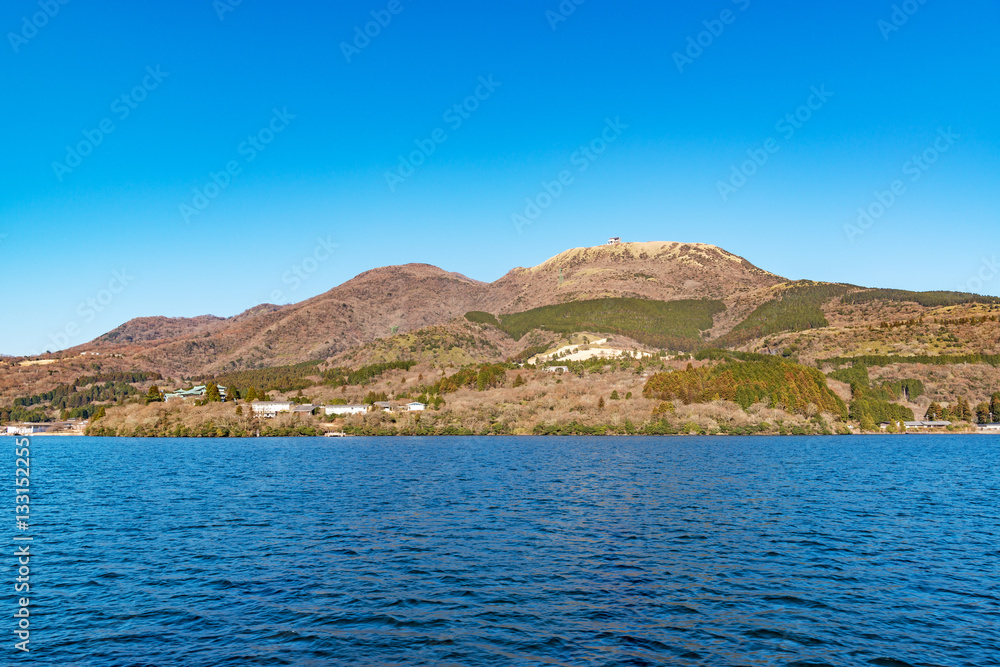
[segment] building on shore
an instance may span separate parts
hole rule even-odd
[[[287,401],[252,401],[251,408],[255,416],[263,418],[274,418],[280,413],[287,413],[291,412],[295,404]]]
[[[368,412],[368,406],[363,404],[351,404],[347,405],[330,405],[324,406],[324,411],[326,415],[341,415],[364,414]]]
[[[949,421],[907,421],[903,423],[907,430],[937,430],[946,428],[953,423]]]
[[[56,425],[52,423],[24,423],[20,424],[10,424],[6,426],[6,435],[25,436],[47,432],[55,428]]]

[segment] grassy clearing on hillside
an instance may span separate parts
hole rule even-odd
[[[574,302],[542,307],[519,313],[500,315],[500,328],[516,340],[535,329],[568,334],[583,331],[592,331],[627,336],[643,344],[665,349],[692,350],[698,348],[701,332],[714,326],[713,316],[725,310],[725,305],[719,300],[683,300],[667,302],[628,298],[609,298]]]

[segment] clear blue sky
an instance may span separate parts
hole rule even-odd
[[[673,3],[562,2],[550,1],[496,1],[349,0],[339,3],[187,0],[170,3],[57,1],[19,0],[7,0],[0,11],[3,156],[0,166],[0,265],[5,301],[0,329],[0,353],[28,354],[82,343],[138,315],[232,315],[261,302],[305,300],[375,266],[423,261],[490,282],[515,266],[530,266],[569,247],[596,245],[612,235],[629,240],[676,240],[714,243],[784,276],[913,289],[976,289],[1000,295],[1000,273],[983,265],[1000,253],[1000,39],[1000,7],[987,0],[911,2],[894,18],[892,0],[813,3],[749,0]],[[386,178],[422,142],[421,166]],[[891,204],[854,233],[860,207],[879,213],[877,191]],[[751,176],[731,173],[754,154],[764,163],[745,167]],[[226,187],[199,199],[214,174]],[[534,215],[532,223],[516,225],[512,216]],[[549,202],[542,183],[561,193]],[[526,198],[548,206],[533,212]]]

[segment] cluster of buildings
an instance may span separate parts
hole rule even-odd
[[[404,404],[400,404],[389,401],[379,401],[370,406],[366,404],[351,404],[318,406],[311,404],[298,404],[288,401],[253,401],[250,405],[254,415],[263,418],[273,418],[282,413],[297,414],[312,414],[318,407],[327,416],[333,415],[342,416],[357,414],[365,414],[371,411],[378,411],[399,413],[424,411],[427,405],[416,401]]]

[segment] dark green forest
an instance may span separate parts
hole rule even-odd
[[[537,308],[524,312],[500,315],[499,327],[517,341],[534,328],[565,334],[587,331],[624,335],[641,343],[664,349],[691,351],[698,348],[702,332],[713,327],[713,316],[726,310],[722,301],[708,300],[683,300],[667,302],[630,298],[610,298],[574,302]],[[469,313],[473,321],[485,320],[481,314]]]
[[[778,333],[799,331],[830,326],[822,310],[822,306],[831,300],[845,294],[851,287],[837,284],[810,284],[802,284],[783,290],[778,297],[761,305],[731,331],[716,342],[724,347],[734,347],[765,336]]]
[[[745,409],[758,402],[766,403],[770,407],[781,407],[788,412],[806,415],[810,404],[820,411],[847,417],[847,407],[827,385],[825,376],[815,369],[770,357],[760,357],[749,361],[730,359],[714,365],[695,368],[690,366],[684,371],[660,373],[650,378],[643,391],[644,396],[665,401],[681,400],[685,403],[703,403],[721,399],[735,402]]]
[[[321,362],[317,360],[282,366],[225,373],[204,379],[202,383],[207,384],[211,382],[224,387],[236,387],[242,391],[253,387],[265,391],[280,391],[284,392],[304,389],[316,385],[315,381],[307,378],[320,375],[318,367]]]
[[[937,307],[950,306],[974,303],[991,304],[1000,304],[1000,297],[986,296],[966,293],[946,291],[936,291],[916,292],[894,289],[870,289],[847,295],[843,299],[844,304],[862,304],[876,301],[899,302],[914,302],[925,307]]]
[[[863,355],[852,357],[834,357],[817,360],[820,365],[827,364],[838,366],[850,364],[856,365],[860,364],[868,367],[877,366],[885,366],[897,364],[919,364],[942,365],[965,364],[985,364],[995,366],[1000,366],[1000,355],[982,354],[967,354],[963,355],[914,355],[910,356],[894,355]]]

